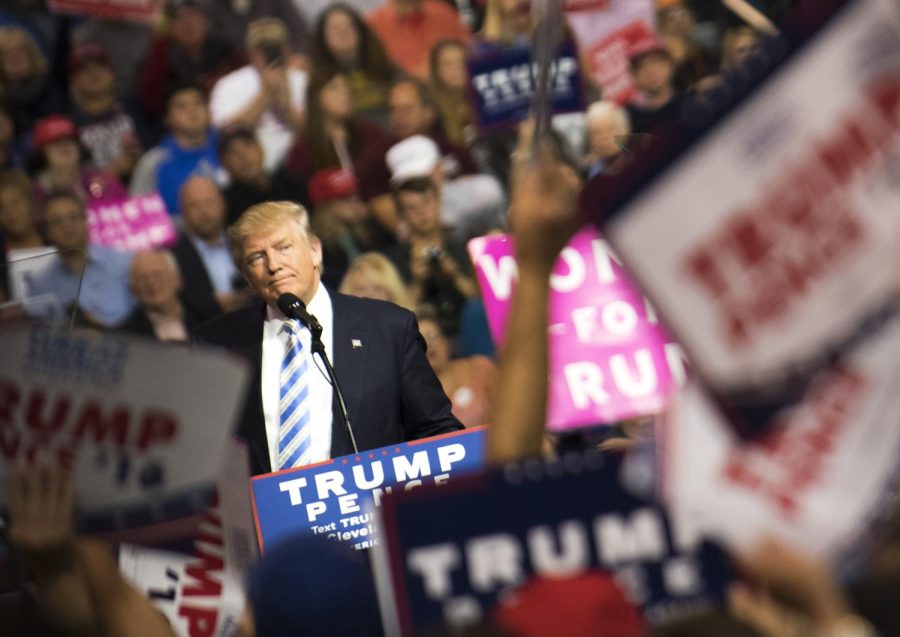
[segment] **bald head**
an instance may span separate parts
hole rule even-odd
[[[175,260],[171,253],[163,251],[148,251],[136,253],[132,260],[129,273],[132,292],[143,309],[153,311],[163,311],[178,303],[178,293],[181,287],[181,277]]]
[[[179,196],[182,216],[185,228],[189,233],[207,241],[213,241],[221,237],[225,226],[225,200],[217,184],[207,177],[195,176],[189,179],[182,185]]]

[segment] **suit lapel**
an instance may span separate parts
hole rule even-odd
[[[330,291],[333,309],[333,366],[344,396],[351,425],[357,422],[367,370],[368,349],[366,345],[369,333],[362,316],[355,312],[353,307],[345,302],[342,295]],[[332,440],[331,456],[335,457],[352,453],[352,446],[344,424],[336,394],[333,401]],[[360,445],[358,428],[353,430]]]

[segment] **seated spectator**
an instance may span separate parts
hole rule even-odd
[[[70,91],[74,107],[70,117],[78,127],[80,143],[89,151],[91,168],[111,173],[124,181],[129,178],[142,152],[143,131],[139,125],[137,114],[129,111],[117,98],[115,90],[115,75],[106,49],[96,44],[84,44],[75,48],[69,58],[69,69]]]
[[[396,81],[389,94],[391,139],[357,163],[357,177],[359,181],[361,197],[370,207],[376,219],[390,231],[401,234],[405,231],[399,224],[399,219],[390,188],[391,170],[386,161],[386,153],[397,142],[416,135],[427,136],[437,145],[440,153],[440,165],[444,184],[466,177],[479,175],[479,170],[472,157],[466,149],[449,141],[439,130],[439,117],[430,91],[425,83],[408,78]],[[478,178],[486,196],[477,198],[493,199],[498,209],[504,208],[502,188],[497,180],[481,174]],[[468,187],[470,196],[473,191],[471,182]]]
[[[321,170],[314,175],[309,184],[310,194],[314,206],[310,227],[322,243],[324,271],[322,275],[323,282],[331,288],[337,288],[351,263],[364,252],[385,248],[393,243],[393,237],[372,219],[367,209],[358,196],[356,180],[352,174],[339,168]]]
[[[161,195],[170,215],[180,215],[179,192],[184,182],[194,175],[206,176],[220,182],[224,178],[216,152],[217,135],[210,125],[209,111],[204,94],[198,86],[189,84],[174,88],[167,98],[165,110],[165,122],[168,132],[159,145],[145,153],[136,167],[130,185],[131,194],[135,196],[157,192]]]
[[[227,208],[227,225],[231,224],[249,207],[267,201],[277,201],[288,200],[306,206],[308,198],[306,181],[289,176],[284,167],[280,167],[270,174],[265,170],[263,149],[251,128],[237,126],[223,130],[220,135],[217,150],[219,158],[229,177],[229,184],[224,192]]]
[[[471,105],[468,83],[468,70],[466,64],[467,47],[461,40],[450,39],[440,41],[432,50],[430,57],[430,83],[447,138],[451,143],[468,147],[474,142],[477,135],[475,114]]]
[[[313,53],[313,68],[324,72],[339,71],[345,75],[349,84],[353,114],[371,119],[383,128],[387,128],[388,92],[395,75],[395,69],[388,57],[380,40],[355,9],[344,3],[335,3],[322,13],[317,22]]]
[[[313,173],[326,168],[339,168],[354,173],[354,166],[359,159],[377,151],[386,139],[378,127],[353,116],[350,90],[347,77],[339,71],[326,70],[314,70],[307,91],[307,113],[302,135],[296,140],[287,157],[285,167],[293,177],[307,181]]]
[[[138,94],[141,108],[148,119],[157,120],[162,117],[165,96],[176,86],[196,82],[207,94],[221,77],[242,65],[242,54],[220,34],[210,29],[211,8],[208,0],[168,0],[165,5],[165,14],[168,20],[167,28],[152,37],[147,55],[140,70]]]
[[[200,320],[205,320],[243,306],[250,297],[230,254],[225,234],[225,201],[217,185],[207,177],[195,176],[186,181],[180,192],[183,228],[173,252],[183,279],[183,296],[185,307]]]
[[[452,400],[452,412],[467,428],[487,424],[487,415],[489,410],[490,392],[495,372],[495,365],[488,357],[479,355],[462,358],[451,359],[451,343],[441,328],[437,309],[423,304],[416,311],[420,333],[425,340],[427,347],[426,352],[428,360],[440,381],[445,394]]]
[[[429,303],[435,306],[439,314],[439,321],[445,334],[455,336],[459,331],[459,323],[463,304],[467,298],[474,297],[479,292],[472,276],[472,267],[464,243],[455,239],[445,232],[441,224],[441,202],[438,188],[432,180],[425,176],[401,182],[395,189],[396,204],[408,228],[408,238],[386,252],[407,284],[416,304]]]
[[[121,326],[122,330],[141,335],[152,337],[161,342],[188,342],[191,330],[202,321],[182,303],[179,296],[182,286],[182,280],[175,260],[171,253],[160,251],[148,251],[135,254],[132,260],[129,273],[130,287],[138,306]]]
[[[626,106],[631,124],[633,133],[648,133],[659,127],[675,121],[682,102],[681,96],[676,90],[674,83],[675,66],[670,54],[655,38],[651,37],[636,42],[629,52],[629,63],[637,96]]]
[[[295,0],[246,0],[223,2],[216,0],[210,15],[213,32],[224,39],[234,49],[244,46],[248,34],[254,22],[267,18],[276,19],[284,25],[287,36],[287,42],[291,65],[301,69],[309,66],[308,59],[310,48],[311,35],[306,19],[296,6],[300,3]]]
[[[44,205],[44,216],[49,243],[60,250],[46,267],[28,277],[26,281],[29,297],[44,294],[53,295],[61,308],[69,309],[75,304],[86,322],[91,325],[102,327],[117,327],[132,313],[135,301],[129,289],[128,274],[132,254],[89,243],[85,206],[81,198],[69,191],[49,194]]]
[[[423,80],[428,77],[428,60],[431,49],[439,41],[446,38],[456,38],[467,42],[470,36],[455,10],[440,0],[388,0],[381,6],[366,16],[370,26],[378,34],[394,64],[409,74]]]
[[[213,88],[210,103],[213,123],[219,128],[235,125],[247,126],[254,129],[264,151],[266,169],[271,172],[281,164],[304,120],[305,91],[307,83],[307,73],[288,65],[287,31],[283,22],[274,18],[263,18],[250,24],[247,31],[246,46],[250,63],[220,79]]]
[[[50,193],[58,191],[71,191],[87,204],[99,201],[115,201],[127,197],[127,191],[116,175],[108,172],[87,168],[88,159],[87,152],[80,143],[78,129],[70,119],[60,115],[52,115],[37,122],[34,129],[33,144],[36,152],[34,165],[35,179],[35,187],[38,197],[42,200]]]
[[[66,103],[63,91],[54,81],[50,73],[48,61],[31,35],[25,29],[15,26],[0,27],[0,96],[5,102],[17,131],[27,131],[31,129],[35,121],[50,114],[66,111]]]
[[[361,255],[352,262],[341,283],[339,289],[341,293],[367,298],[391,302],[411,311],[414,307],[412,299],[396,268],[388,258],[379,253],[370,252]]]
[[[626,160],[625,150],[627,138],[631,131],[630,122],[626,111],[612,101],[599,101],[590,105],[587,111],[588,141],[588,151],[581,164],[587,179],[599,174],[614,174],[618,172]]]
[[[391,171],[391,183],[395,184],[411,179],[426,177],[432,181],[437,189],[440,199],[441,222],[461,241],[504,226],[504,195],[498,181],[487,175],[465,175],[449,180],[445,179],[438,146],[430,139],[424,136],[412,136],[392,146],[386,155],[386,161]]]
[[[11,170],[0,174],[0,228],[7,253],[15,250],[39,247],[44,245],[44,241],[37,229],[34,212],[36,207],[36,202],[31,182],[25,173],[18,170]]]

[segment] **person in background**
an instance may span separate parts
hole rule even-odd
[[[188,342],[190,332],[203,321],[180,301],[182,282],[177,263],[171,253],[163,251],[137,252],[131,262],[129,274],[130,287],[138,306],[120,327],[124,331],[154,338],[161,342]]]
[[[470,38],[469,32],[461,22],[457,13],[451,6],[439,0],[387,0],[384,4],[367,16],[368,23],[379,36],[394,64],[410,75],[425,81],[428,76],[428,61],[431,49],[439,41],[446,38],[455,38],[468,42]]]
[[[47,293],[55,297],[60,307],[67,310],[75,303],[86,324],[98,327],[117,327],[129,316],[135,306],[135,300],[130,291],[128,275],[132,254],[89,243],[85,207],[82,199],[73,193],[64,191],[50,194],[43,203],[47,237],[50,244],[59,249],[60,253],[53,256],[45,268],[28,276],[26,282],[29,297]]]
[[[313,52],[313,68],[324,73],[340,72],[345,75],[349,84],[353,115],[370,119],[383,128],[387,129],[388,93],[396,72],[380,40],[355,9],[346,4],[338,2],[331,5],[321,14],[316,25]]]
[[[225,233],[225,201],[219,188],[215,182],[204,176],[194,176],[186,181],[180,192],[183,229],[173,250],[183,281],[182,297],[185,307],[201,321],[238,308],[246,304],[250,297],[230,254]]]
[[[276,19],[285,26],[290,65],[302,69],[308,68],[311,36],[307,22],[296,6],[293,0],[215,0],[210,16],[213,32],[225,39],[231,47],[237,49],[244,46],[248,34],[253,24],[261,19]]]
[[[745,25],[727,30],[722,39],[722,53],[720,65],[720,72],[725,72],[735,69],[760,50],[761,42],[761,35],[755,30]]]
[[[201,88],[193,83],[174,87],[167,97],[165,105],[165,122],[168,133],[157,146],[146,152],[137,165],[131,180],[130,191],[134,196],[159,192],[171,216],[180,214],[179,194],[181,187],[191,176],[198,175],[207,176],[219,182],[225,178],[216,154],[217,134],[210,124],[210,117],[205,96]]]
[[[374,252],[369,252],[361,255],[352,262],[339,287],[339,291],[345,294],[390,302],[411,311],[414,309],[413,300],[401,278],[397,269],[389,259],[382,254]]]
[[[53,115],[36,122],[33,134],[33,145],[35,149],[35,189],[39,199],[43,201],[49,193],[60,191],[70,191],[74,193],[86,203],[105,201],[116,201],[127,197],[127,191],[125,187],[113,173],[84,167],[88,162],[87,152],[80,142],[78,129],[71,120],[61,115]]]
[[[696,21],[694,14],[690,7],[677,0],[659,8],[657,12],[657,23],[660,36],[675,65],[675,84],[678,89],[684,91],[712,73],[715,65],[695,41]]]
[[[285,161],[285,167],[292,177],[307,181],[313,173],[326,168],[340,168],[349,172],[355,172],[354,167],[361,157],[367,156],[383,145],[385,138],[378,127],[353,115],[350,89],[347,77],[339,71],[315,69],[307,89],[307,112],[302,135],[297,138]]]
[[[211,5],[208,0],[166,0],[165,13],[168,23],[166,29],[159,32],[152,37],[148,52],[141,67],[137,93],[142,111],[149,121],[158,121],[163,117],[164,98],[173,87],[195,81],[208,95],[217,80],[243,64],[241,52],[210,28]]]
[[[281,164],[304,120],[305,94],[308,79],[307,73],[288,64],[288,32],[283,22],[275,18],[262,18],[251,23],[247,28],[246,47],[250,63],[223,77],[213,87],[210,99],[210,107],[213,123],[219,128],[237,125],[253,128],[264,150],[266,170],[272,172]]]
[[[492,230],[504,228],[505,222],[505,196],[499,183],[491,176],[482,174],[472,175],[460,175],[453,179],[445,179],[439,148],[429,137],[417,135],[400,141],[389,149],[385,158],[391,173],[391,183],[396,184],[410,179],[428,177],[437,189],[440,201],[441,222],[459,240],[464,241]]]
[[[9,110],[6,106],[2,99],[2,92],[0,92],[0,171],[15,168],[21,168],[24,162],[23,137],[16,128]]]
[[[420,305],[416,311],[420,331],[427,344],[426,354],[429,362],[437,375],[445,392],[451,401],[453,414],[468,428],[487,424],[487,416],[490,406],[490,394],[495,374],[495,364],[486,356],[476,355],[464,358],[451,358],[452,348],[450,341],[441,329],[437,310],[429,305]]]
[[[264,153],[253,129],[237,126],[223,130],[220,134],[217,149],[219,158],[229,177],[228,186],[224,189],[227,211],[227,225],[233,223],[247,208],[265,201],[278,201],[287,200],[306,205],[308,200],[307,181],[290,176],[283,165],[270,174],[266,171],[264,163]]]
[[[401,182],[395,188],[397,206],[409,230],[408,238],[385,252],[394,264],[407,284],[415,302],[433,304],[439,312],[439,320],[445,333],[454,337],[458,332],[462,307],[466,299],[476,296],[478,292],[472,273],[472,268],[464,243],[455,239],[446,232],[441,224],[441,203],[438,188],[429,177],[418,177]]]
[[[466,66],[467,46],[461,39],[445,39],[436,44],[430,55],[430,84],[448,141],[458,145],[468,147],[474,143],[477,135],[475,115],[471,105],[468,86],[468,70]]]
[[[478,39],[485,42],[508,44],[527,42],[532,31],[530,4],[519,0],[487,0],[484,19],[481,30],[477,35]]]
[[[19,170],[10,170],[0,174],[0,228],[7,254],[15,250],[40,247],[44,245],[44,241],[37,229],[34,213],[37,205],[31,182],[27,175]]]
[[[583,160],[582,165],[585,175],[589,179],[599,174],[615,174],[620,170],[627,158],[625,148],[631,128],[627,112],[612,101],[602,100],[590,105],[587,110],[588,150]]]
[[[390,112],[390,140],[358,162],[357,169],[361,197],[369,206],[375,218],[386,228],[399,236],[403,235],[406,230],[401,223],[390,188],[392,170],[386,160],[387,152],[398,142],[414,136],[428,137],[438,147],[440,170],[444,184],[474,177],[481,182],[482,190],[475,191],[473,183],[463,188],[468,194],[461,200],[464,205],[475,201],[493,200],[498,210],[505,208],[502,187],[496,179],[479,173],[479,169],[472,156],[464,147],[452,143],[442,133],[436,105],[427,84],[411,78],[403,78],[394,83],[389,94]],[[473,200],[472,194],[483,193]]]
[[[67,110],[64,92],[54,81],[50,73],[49,63],[32,36],[25,29],[15,26],[2,26],[0,30],[0,97],[5,102],[17,131],[29,131],[38,119]]]
[[[633,133],[650,133],[655,129],[675,121],[682,103],[682,99],[675,86],[674,79],[675,66],[671,56],[654,35],[634,43],[629,52],[630,69],[636,90],[636,97],[626,105]]]
[[[131,112],[117,99],[115,91],[115,77],[108,52],[99,44],[84,44],[75,48],[70,55],[68,63],[70,83],[70,92],[74,107],[71,113],[71,119],[78,128],[80,142],[88,150],[90,157],[89,167],[113,174],[126,183],[142,153],[142,133],[137,114]]]
[[[309,182],[310,196],[314,206],[311,222],[313,233],[322,241],[324,271],[322,275],[323,282],[330,287],[337,288],[352,262],[364,252],[385,248],[393,243],[393,237],[371,218],[368,210],[358,196],[356,179],[351,173],[335,167],[317,172]]]

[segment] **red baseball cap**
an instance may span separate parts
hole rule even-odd
[[[648,34],[630,43],[628,50],[628,57],[632,62],[637,58],[650,53],[660,53],[670,58],[670,54],[661,41],[655,34]]]
[[[70,138],[74,139],[78,139],[78,130],[74,123],[66,117],[62,115],[51,115],[36,122],[34,127],[32,140],[33,146],[37,149],[41,149],[47,145],[58,140]]]
[[[314,174],[309,181],[308,188],[310,197],[314,205],[319,205],[326,202],[351,196],[357,192],[357,180],[353,174],[340,168],[322,169]]]
[[[591,571],[568,577],[536,577],[523,585],[508,599],[501,603],[494,612],[493,621],[497,627],[510,631],[520,637],[543,637],[550,635],[557,637],[594,637],[601,635],[620,637],[641,637],[644,633],[644,624],[638,609],[628,601],[610,574],[598,571]]]
[[[95,63],[110,67],[111,65],[109,53],[106,48],[99,44],[95,43],[84,43],[75,47],[70,54],[68,62],[68,68],[70,73],[72,73],[89,63]]]

